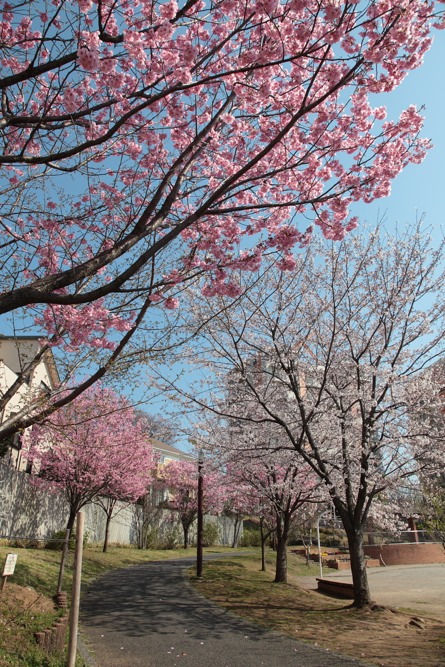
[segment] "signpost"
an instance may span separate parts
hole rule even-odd
[[[17,554],[7,554],[3,568],[2,579],[0,585],[0,593],[2,592],[6,584],[7,577],[12,575],[14,573],[17,560]]]

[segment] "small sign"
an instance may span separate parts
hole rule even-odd
[[[3,576],[9,576],[13,574],[14,572],[17,560],[17,554],[7,554],[3,570]]]

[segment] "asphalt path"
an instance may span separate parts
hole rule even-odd
[[[95,581],[82,596],[81,611],[81,645],[85,644],[90,656],[89,665],[100,667],[259,667],[358,667],[364,663],[317,647],[272,633],[244,621],[210,602],[194,591],[186,579],[184,570],[194,563],[192,558],[147,563],[147,564],[111,572]]]

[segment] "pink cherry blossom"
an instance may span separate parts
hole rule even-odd
[[[179,307],[179,299],[171,297],[168,297],[164,302],[164,307],[169,310],[173,310]]]
[[[292,266],[291,254],[306,245],[317,231],[331,240],[341,240],[356,224],[350,217],[351,204],[389,195],[392,181],[407,165],[422,162],[431,144],[421,136],[423,119],[414,103],[397,118],[385,117],[384,94],[397,88],[412,69],[420,66],[437,27],[445,28],[443,3],[432,0],[369,0],[345,3],[327,0],[256,0],[248,6],[239,0],[225,0],[209,5],[202,1],[181,5],[174,0],[99,2],[92,0],[44,4],[25,0],[20,6],[4,5],[0,23],[0,53],[3,99],[0,128],[0,158],[3,180],[1,246],[5,250],[0,298],[0,314],[13,313],[39,324],[55,348],[79,351],[82,344],[94,350],[97,374],[132,340],[135,346],[139,328],[150,316],[150,294],[160,294],[167,310],[177,308],[177,294],[196,279],[207,294],[238,297],[238,272],[254,270],[267,253],[278,252],[283,268]],[[176,271],[182,280],[173,284],[167,277]]]
[[[80,66],[84,69],[90,72],[96,71],[99,67],[99,62],[100,64],[98,53],[95,51],[91,51],[88,47],[84,46],[79,48],[78,53],[78,58]]]
[[[151,481],[156,459],[143,425],[127,402],[112,391],[103,387],[96,386],[65,408],[60,410],[45,424],[34,428],[27,438],[31,447],[28,456],[32,461],[39,476],[33,479],[36,484],[64,494],[69,505],[68,528],[72,528],[76,514],[85,504],[102,496],[134,502],[145,493]]]
[[[188,547],[190,527],[197,517],[198,505],[197,491],[198,485],[198,464],[194,461],[178,461],[172,460],[160,467],[156,484],[157,488],[167,492],[166,506],[178,513],[184,531],[184,548]],[[203,513],[218,514],[223,510],[225,501],[227,496],[226,481],[222,474],[209,470],[204,465],[202,469],[203,481]]]

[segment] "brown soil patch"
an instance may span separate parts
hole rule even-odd
[[[375,665],[389,667],[437,667],[445,665],[445,623],[438,619],[413,616],[403,612],[387,609],[376,611],[355,610],[349,607],[341,607],[333,611],[328,611],[330,605],[326,598],[320,605],[313,599],[320,595],[314,592],[303,606],[299,598],[295,605],[295,626],[289,628],[291,635],[296,638],[314,641],[319,645],[339,653],[349,655]]]
[[[261,573],[251,573],[242,568],[232,568],[228,562],[222,577],[216,575],[193,584],[201,593],[233,612],[278,632],[360,660],[366,664],[381,667],[445,667],[445,623],[443,619],[416,616],[396,610],[385,608],[376,611],[352,609],[347,602],[322,595],[314,591],[305,590],[294,584],[274,584]]]
[[[58,615],[52,600],[29,587],[22,587],[8,582],[0,598],[0,667],[4,667],[19,664],[26,664],[20,658],[22,651],[26,651],[28,646],[35,647],[36,643],[34,637],[35,632],[50,627]]]
[[[7,583],[0,599],[0,614],[6,610],[14,609],[18,613],[27,610],[33,610],[40,613],[54,611],[54,605],[53,601],[29,587],[23,587],[11,583]]]

